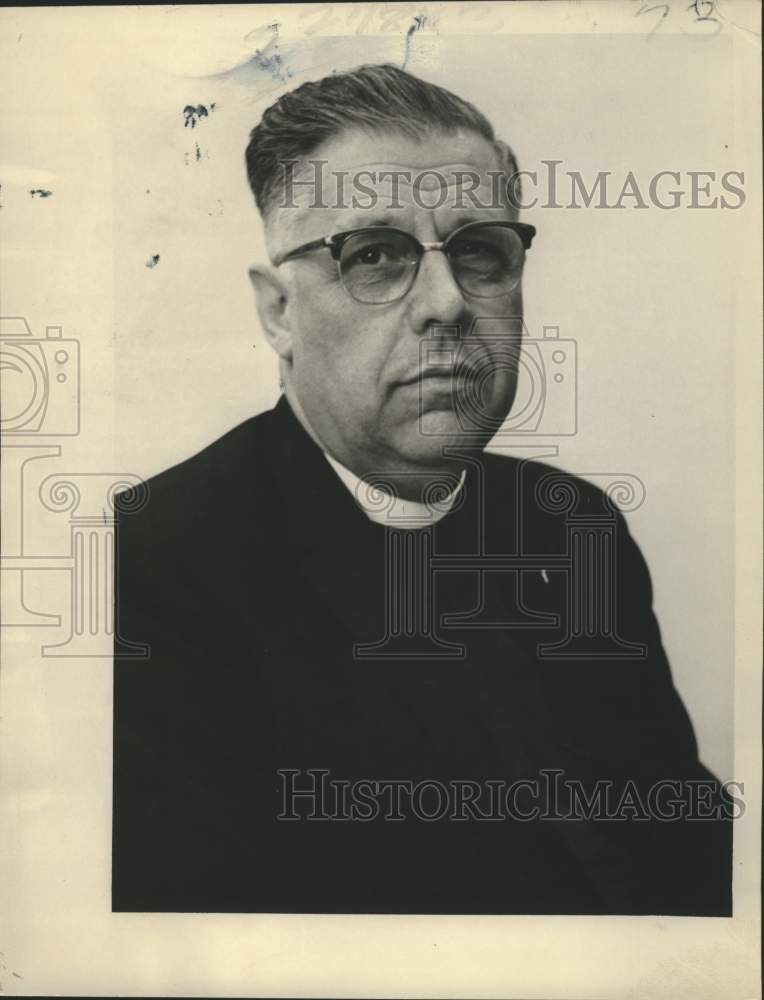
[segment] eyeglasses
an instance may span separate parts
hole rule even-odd
[[[517,286],[520,280],[527,250],[536,232],[533,225],[507,221],[469,223],[456,230],[443,241],[422,243],[409,233],[392,227],[376,226],[341,232],[302,245],[274,259],[274,267],[322,248],[327,248],[338,265],[340,281],[355,301],[366,304],[385,304],[395,302],[407,294],[416,279],[423,255],[426,251],[441,251],[446,255],[455,281],[465,295],[481,298],[493,298],[508,294]]]

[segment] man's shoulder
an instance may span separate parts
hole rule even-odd
[[[494,452],[485,452],[486,488],[489,495],[498,495],[507,500],[510,492],[519,500],[539,513],[557,516],[572,513],[579,515],[606,515],[611,517],[618,514],[617,498],[615,493],[608,488],[599,486],[586,477],[538,459],[526,458],[519,453],[513,454]]]
[[[223,484],[227,480],[239,478],[249,464],[262,460],[263,448],[272,411],[265,411],[247,419],[235,426],[191,456],[158,473],[146,481],[153,493],[159,495],[200,487],[205,483]]]
[[[267,439],[273,411],[265,411],[242,422],[188,458],[143,481],[139,490],[141,496],[137,504],[134,495],[122,494],[116,497],[115,508],[123,528],[130,532],[131,527],[165,538],[193,531],[201,521],[225,523],[243,517],[256,518],[268,496],[272,478],[268,471],[269,453]]]

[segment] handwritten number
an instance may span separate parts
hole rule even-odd
[[[651,34],[657,30],[669,13],[669,5],[665,3],[650,6],[643,4],[637,12],[637,16],[657,10],[661,10],[662,11],[660,19],[656,23],[651,31]]]

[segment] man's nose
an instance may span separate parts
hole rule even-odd
[[[411,316],[415,331],[424,332],[434,324],[453,324],[461,317],[465,309],[465,299],[454,278],[448,259],[442,251],[432,250],[423,252],[417,276],[410,294],[412,303]]]

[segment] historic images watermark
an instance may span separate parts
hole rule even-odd
[[[0,572],[4,629],[63,629],[64,634],[40,645],[43,657],[111,657],[116,639],[121,655],[145,657],[149,651],[142,644],[123,641],[115,627],[113,577],[117,559],[115,529],[118,516],[140,510],[148,501],[148,486],[134,474],[82,470],[48,473],[47,461],[61,458],[65,440],[81,434],[80,344],[76,338],[64,337],[62,326],[46,326],[45,336],[35,336],[25,316],[0,317],[0,373],[3,377],[0,398],[0,451],[3,467],[3,527]],[[35,607],[33,595],[40,574],[63,573],[68,579],[69,598],[63,614]],[[31,544],[37,524],[49,514],[67,515],[50,550],[42,554]]]
[[[746,202],[745,171],[685,170],[663,168],[644,176],[631,171],[602,170],[588,173],[566,167],[562,159],[541,160],[540,167],[532,170],[500,169],[481,172],[465,169],[393,169],[382,165],[354,171],[331,170],[328,159],[313,158],[305,160],[292,159],[281,162],[279,209],[304,208],[370,210],[378,208],[394,211],[404,210],[412,203],[419,208],[433,210],[447,206],[456,210],[495,209],[650,209],[740,209]]]
[[[372,778],[343,779],[331,777],[328,768],[277,769],[281,808],[276,818],[285,821],[414,821],[431,823],[437,821],[476,822],[556,820],[611,821],[711,821],[740,819],[745,813],[744,782],[728,781],[722,784],[720,796],[714,779],[680,780],[665,778],[645,786],[631,779],[623,782],[602,779],[587,783],[567,776],[561,768],[542,768],[536,777],[511,781],[500,779]]]
[[[373,509],[386,526],[385,634],[353,648],[356,660],[463,659],[468,656],[464,630],[540,629],[536,653],[540,659],[595,660],[644,660],[649,652],[643,643],[630,641],[619,633],[618,561],[621,557],[622,515],[640,508],[647,493],[643,482],[633,474],[587,470],[582,477],[603,496],[598,508],[590,504],[591,490],[575,478],[552,469],[536,483],[532,496],[524,498],[522,474],[506,502],[507,516],[517,519],[517,542],[514,551],[493,551],[482,522],[476,524],[476,548],[471,554],[436,552],[432,528],[443,510],[457,511],[465,499],[457,471],[427,475],[370,473],[356,487],[356,501],[366,510]],[[453,427],[428,427],[426,401],[420,396],[420,435],[440,438],[442,455],[469,477],[478,521],[485,502],[485,468],[469,442],[481,450],[487,437],[510,446],[519,459],[557,456],[556,439],[574,436],[578,430],[577,341],[560,336],[560,326],[545,326],[541,337],[532,337],[521,316],[477,316],[468,329],[434,325],[420,341],[419,370],[444,372],[454,418]],[[472,574],[477,587],[477,604],[458,613],[440,614],[435,599],[437,578],[446,573]],[[565,520],[565,536],[558,551],[534,551],[525,535],[526,522],[537,514]],[[522,595],[536,576],[547,586],[553,576],[561,592],[553,611],[530,608]],[[513,407],[508,416],[491,406],[493,382],[504,373],[517,380]],[[505,581],[502,619],[489,609],[488,594]],[[419,493],[414,511],[396,501],[403,482]]]

